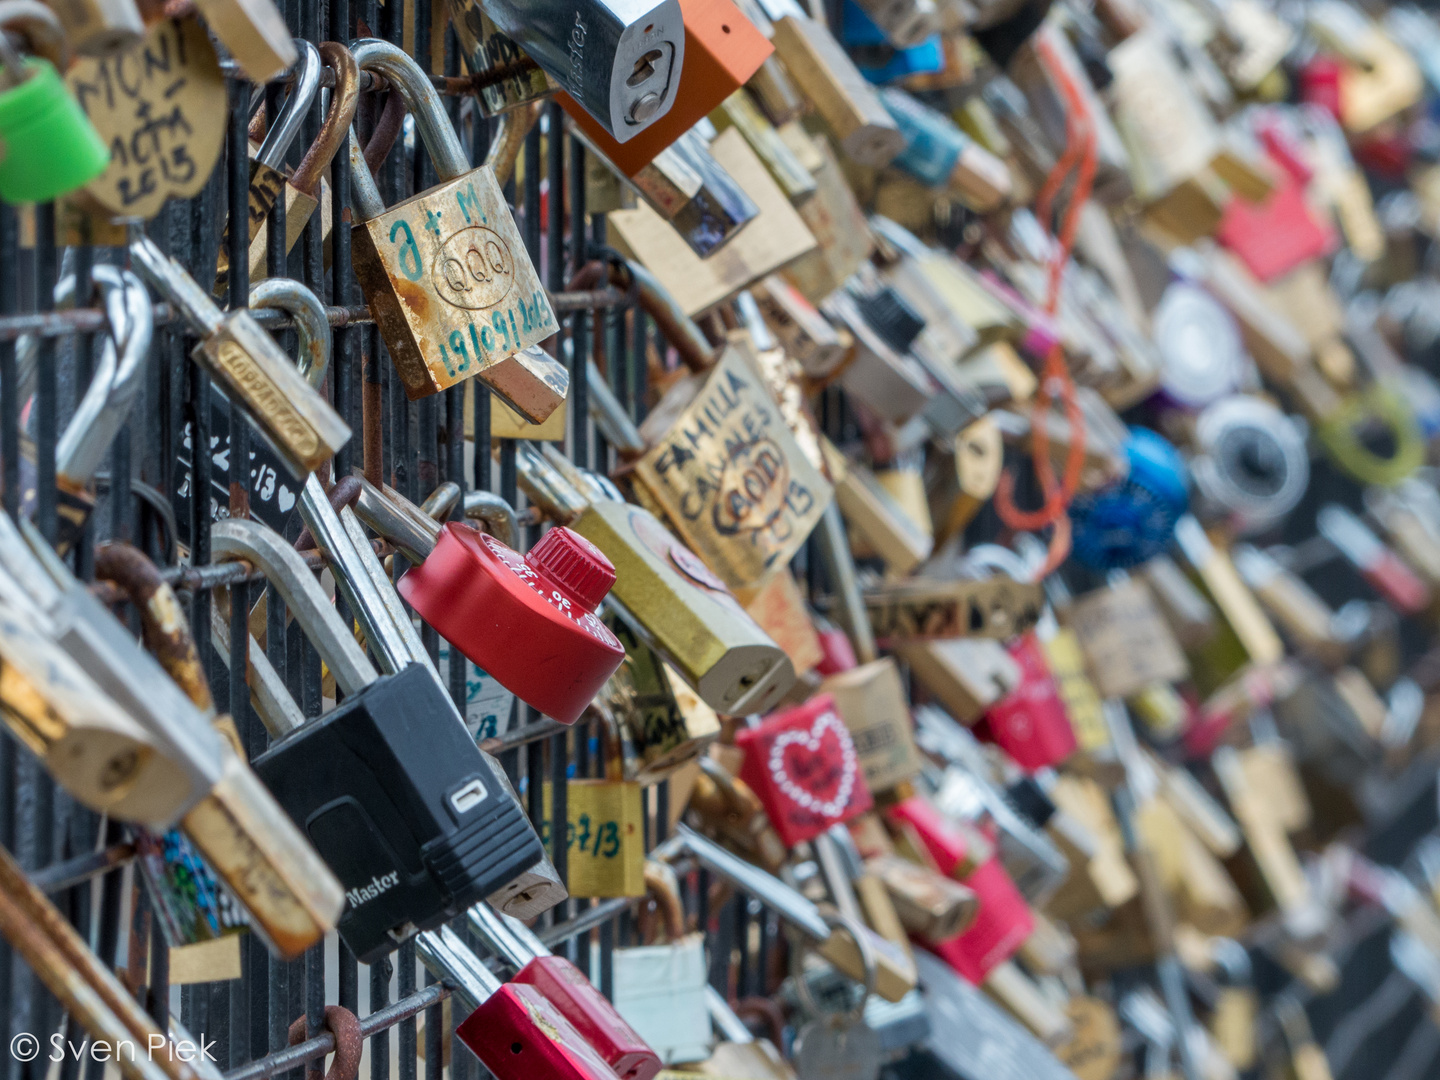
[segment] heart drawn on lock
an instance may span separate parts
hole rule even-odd
[[[856,751],[848,730],[833,712],[827,711],[816,717],[808,730],[792,730],[781,733],[772,743],[768,759],[768,767],[779,789],[796,804],[826,818],[838,818],[850,804],[857,772]],[[835,780],[833,761],[821,753],[827,733],[832,734],[839,747],[841,759],[837,789],[831,798],[825,799],[822,794]],[[791,747],[806,753],[788,754]]]

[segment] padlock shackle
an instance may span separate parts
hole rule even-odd
[[[111,328],[90,384],[56,445],[56,474],[77,485],[87,486],[101,466],[112,442],[126,421],[144,383],[143,377],[153,338],[153,306],[144,284],[135,274],[107,266],[95,266],[91,275],[101,291]]]
[[[687,851],[705,868],[737,889],[753,896],[818,944],[828,940],[831,931],[819,908],[809,899],[781,880],[739,858],[683,823],[677,823],[673,837],[652,851],[651,858],[669,860]]]
[[[254,286],[250,291],[249,306],[253,309],[277,309],[289,313],[293,318],[299,346],[296,367],[312,388],[319,390],[323,384],[333,347],[333,336],[324,305],[313,291],[298,281],[286,278],[269,278]]]
[[[633,286],[638,287],[638,300],[641,307],[655,322],[662,335],[677,351],[682,361],[694,372],[706,371],[715,364],[723,350],[711,344],[699,326],[687,315],[660,281],[646,268],[634,260],[611,259],[608,269],[608,279],[613,286],[627,291]]]
[[[531,442],[522,440],[516,443],[516,461],[517,481],[529,500],[554,521],[565,526],[573,522],[591,505],[591,500],[582,492]]]
[[[416,61],[395,44],[374,37],[354,40],[349,47],[360,71],[371,71],[384,77],[394,91],[398,91],[415,122],[417,136],[427,150],[441,184],[470,172],[472,168],[445,110],[441,96]]]
[[[291,186],[313,198],[318,198],[321,179],[349,132],[358,106],[360,78],[358,65],[349,50],[339,42],[327,41],[319,45],[319,55],[324,65],[335,72],[335,85],[332,91],[330,105],[318,134],[290,178]]]
[[[334,675],[338,686],[347,695],[357,694],[379,678],[378,674],[353,636],[344,625],[302,557],[278,533],[253,520],[230,518],[212,526],[212,556],[220,561],[245,560],[255,566],[278,591]],[[312,473],[309,481],[319,486]]]
[[[516,512],[511,504],[498,494],[481,490],[474,490],[463,495],[463,512],[466,519],[481,521],[500,542],[512,548],[516,546],[519,529]]]
[[[138,225],[132,225],[128,249],[136,271],[169,302],[176,308],[200,337],[211,337],[218,331],[223,321],[223,313],[212,297],[194,280],[179,262],[164,254]]]
[[[300,54],[293,68],[293,78],[288,96],[277,117],[271,118],[267,133],[256,155],[255,161],[277,172],[282,168],[285,157],[301,130],[312,103],[320,87],[322,65],[319,50],[308,40],[296,38],[294,42]]]
[[[463,493],[459,484],[453,481],[446,481],[439,484],[429,495],[424,498],[418,508],[422,512],[437,522],[445,521],[457,505],[461,502]]]
[[[439,539],[441,524],[412,505],[391,496],[391,489],[380,490],[366,479],[358,469],[354,476],[360,480],[360,494],[355,503],[356,516],[367,526],[383,538],[389,541],[414,565],[420,565],[433,551]]]
[[[519,920],[512,920],[502,915],[488,904],[482,902],[472,906],[466,913],[467,925],[489,950],[498,956],[509,966],[518,971],[538,957],[552,955]],[[525,929],[539,949],[533,947],[514,930],[512,924],[517,924]]]
[[[502,983],[447,925],[436,930],[423,932],[416,937],[416,952],[425,967],[443,983],[455,991],[468,1002],[471,1012],[483,1004],[501,989]]]
[[[527,136],[538,122],[543,105],[543,101],[531,101],[502,113],[496,129],[492,134],[492,139],[484,164],[491,168],[498,185],[503,186],[510,180]]]
[[[59,18],[51,8],[40,0],[0,0],[0,31],[17,30],[25,37],[31,53],[49,60],[62,74],[68,69],[71,57],[69,43]]]

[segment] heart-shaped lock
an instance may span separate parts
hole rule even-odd
[[[740,776],[759,796],[786,847],[814,838],[834,824],[842,823],[869,809],[873,802],[861,771],[853,739],[837,712],[831,694],[821,694],[805,705],[770,716],[758,727],[741,731],[735,741],[746,754]]]

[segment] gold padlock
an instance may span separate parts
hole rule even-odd
[[[359,68],[383,74],[403,96],[442,183],[394,207],[386,208],[352,136],[352,191],[359,219],[352,228],[355,270],[409,398],[425,397],[478,374],[504,400],[534,424],[542,422],[563,402],[569,385],[567,368],[534,346],[555,334],[557,323],[547,295],[526,252],[493,170],[487,164],[472,170],[429,77],[396,46],[373,38],[354,43],[352,50]]]
[[[919,774],[921,761],[914,739],[908,704],[898,668],[894,660],[888,657],[826,677],[819,692],[831,694],[835,700],[835,708],[852,736],[856,753],[871,792],[885,792]]]
[[[642,785],[624,778],[618,734],[609,723],[601,725],[606,776],[602,779],[571,779],[567,785],[567,885],[571,896],[602,898],[645,895],[644,813]]]

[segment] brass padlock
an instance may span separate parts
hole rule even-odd
[[[485,116],[493,116],[549,95],[553,89],[545,71],[525,53],[516,42],[497,27],[478,0],[449,0],[448,4],[461,55],[470,74],[486,83],[478,88],[475,98]]]
[[[79,55],[97,57],[112,56],[126,50],[138,42],[144,35],[144,25],[134,0],[50,0],[48,5],[59,19],[67,42]]]
[[[938,581],[911,579],[886,583],[864,591],[863,595],[878,645],[888,649],[906,642],[972,636],[1008,639],[1033,627],[1040,617],[1043,600],[1041,587],[1036,583],[1018,582],[1000,574],[983,580]]]
[[[471,169],[437,92],[417,64],[396,46],[373,38],[350,45],[359,68],[383,74],[402,96],[441,179],[440,184],[395,207],[385,207],[352,134],[352,196],[358,216],[353,228],[353,256],[356,272],[409,398],[425,397],[478,374],[502,399],[533,423],[541,423],[563,402],[569,385],[567,368],[533,346],[556,333],[556,318],[492,170],[487,164]]]
[[[263,84],[281,75],[297,61],[297,50],[284,19],[273,0],[195,0],[195,7],[214,34],[225,47],[248,80],[254,83]]]
[[[567,782],[567,886],[571,896],[605,898],[644,895],[644,810],[642,785],[624,778],[618,732],[609,723],[602,725],[602,752],[604,756],[605,777],[572,779]]]
[[[915,744],[907,700],[898,667],[893,659],[888,657],[827,677],[821,685],[820,692],[834,696],[836,710],[851,734],[867,786],[875,793],[885,792],[913,778],[921,770],[921,760]]]
[[[1129,698],[1155,683],[1179,682],[1188,676],[1189,668],[1184,655],[1163,619],[1145,583],[1139,578],[1128,578],[1122,582],[1079,598],[1070,610],[1067,621],[1074,628],[1102,698]]]

